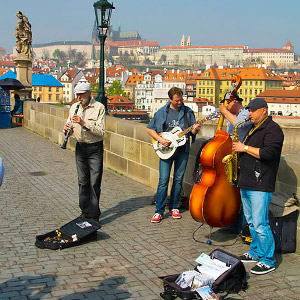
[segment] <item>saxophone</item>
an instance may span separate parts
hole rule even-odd
[[[238,153],[232,150],[232,154],[226,155],[222,160],[223,163],[225,163],[225,174],[226,172],[228,182],[233,185],[236,185],[238,181],[238,171],[239,167],[238,162]],[[239,142],[238,127],[242,124],[250,120],[250,118],[247,118],[242,121],[238,122],[234,127],[232,138],[232,142]]]

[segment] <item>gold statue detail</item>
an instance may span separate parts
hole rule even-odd
[[[236,185],[238,181],[239,166],[238,163],[238,153],[232,150],[232,154],[226,155],[222,160],[223,163],[225,163],[225,174],[226,172],[228,182],[233,185]],[[238,128],[240,125],[250,120],[251,119],[247,118],[242,121],[238,122],[234,127],[232,138],[232,142],[237,142],[239,141]]]
[[[32,39],[31,25],[27,17],[22,14],[19,10],[16,14],[17,18],[17,25],[15,29],[16,45],[16,51],[21,55],[23,54],[29,58],[32,58],[32,53],[31,49]]]

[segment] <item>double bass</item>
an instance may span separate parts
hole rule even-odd
[[[240,209],[241,201],[239,189],[236,186],[229,183],[225,171],[225,166],[222,160],[224,157],[232,152],[232,141],[230,135],[222,129],[225,116],[221,115],[219,120],[214,138],[208,143],[204,147],[201,153],[200,160],[203,170],[201,180],[196,184],[194,184],[190,197],[189,204],[191,216],[197,221],[200,222],[205,223],[212,227],[226,227],[233,223],[236,219]],[[241,77],[237,75],[234,75],[231,80],[233,84],[228,90],[224,98],[226,106],[228,101],[229,102],[234,100],[237,95],[237,91],[241,85],[242,81]]]

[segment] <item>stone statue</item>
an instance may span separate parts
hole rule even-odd
[[[17,18],[17,25],[15,29],[16,45],[16,50],[19,54],[23,54],[29,58],[32,58],[32,53],[31,49],[32,39],[31,25],[27,17],[22,14],[19,10],[16,14]]]

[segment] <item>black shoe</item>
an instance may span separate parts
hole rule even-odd
[[[242,261],[241,262],[245,263],[250,262],[257,262],[256,258],[255,260],[251,255],[248,254],[250,253],[244,253],[243,255],[238,258]]]
[[[251,273],[255,274],[260,275],[266,274],[275,270],[275,267],[272,267],[260,262],[256,264],[256,266],[251,269]]]

